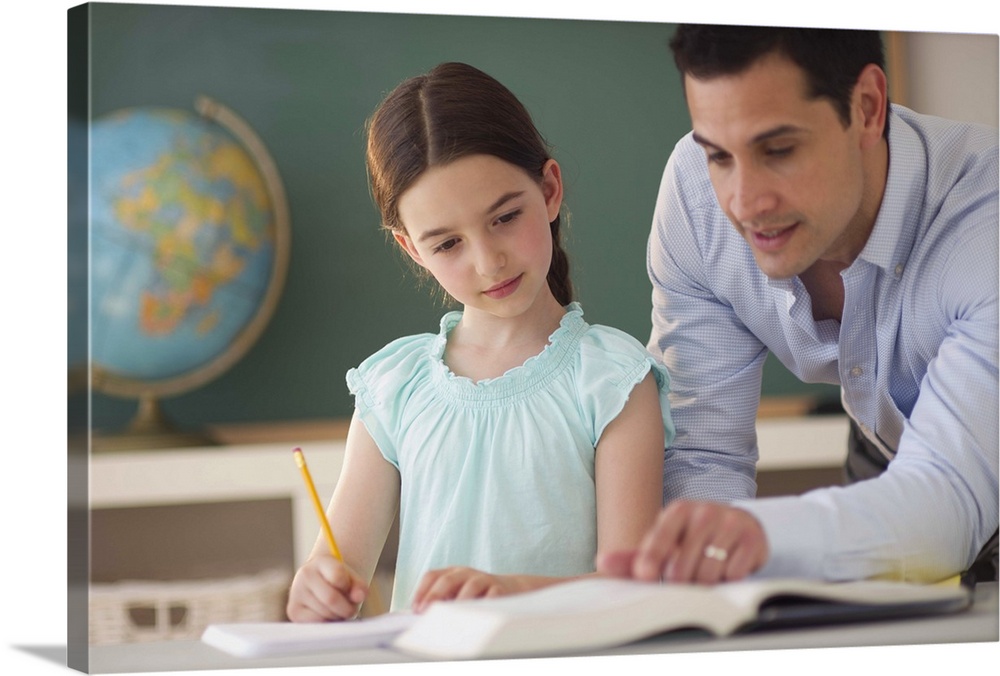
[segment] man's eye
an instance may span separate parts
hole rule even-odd
[[[794,150],[793,146],[782,146],[780,147],[768,148],[765,152],[768,156],[773,157],[783,157],[791,154]]]

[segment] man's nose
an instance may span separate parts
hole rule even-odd
[[[729,210],[736,219],[741,222],[751,221],[774,210],[777,206],[778,200],[770,179],[766,174],[765,170],[750,163],[735,167],[729,179],[730,183]]]

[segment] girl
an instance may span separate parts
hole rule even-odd
[[[382,103],[368,122],[367,164],[372,192],[385,226],[405,253],[464,308],[443,316],[439,332],[396,339],[346,375],[357,405],[349,430],[342,473],[329,506],[329,519],[345,561],[332,558],[322,537],[292,582],[287,612],[294,622],[352,618],[359,608],[398,506],[400,537],[391,608],[422,610],[433,600],[510,594],[593,573],[596,551],[635,548],[661,508],[663,451],[674,435],[667,402],[668,375],[637,341],[616,329],[586,324],[579,304],[573,302],[566,255],[560,247],[561,172],[521,103],[496,80],[467,64],[447,63],[399,85]]]

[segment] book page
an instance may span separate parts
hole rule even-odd
[[[545,615],[572,615],[599,610],[611,610],[648,600],[649,596],[665,589],[658,583],[642,583],[633,581],[603,578],[595,578],[554,585],[531,593],[486,599],[450,602],[457,605],[473,602],[476,611],[502,614],[507,617]]]
[[[583,578],[534,591],[510,596],[433,604],[416,624],[397,638],[393,645],[402,651],[426,657],[459,659],[521,655],[538,655],[602,648],[635,640],[673,629],[691,627],[722,633],[746,620],[723,598],[713,593],[710,588],[693,585],[667,585],[606,578]]]

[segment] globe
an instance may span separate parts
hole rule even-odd
[[[267,150],[246,123],[229,109],[203,96],[196,103],[196,111],[161,108],[127,108],[99,118],[91,126],[90,278],[91,282],[91,363],[94,388],[109,394],[140,399],[139,413],[130,428],[141,434],[166,433],[169,426],[159,409],[158,399],[196,388],[215,378],[243,356],[262,331],[272,315],[284,281],[289,247],[289,224],[282,185]]]

